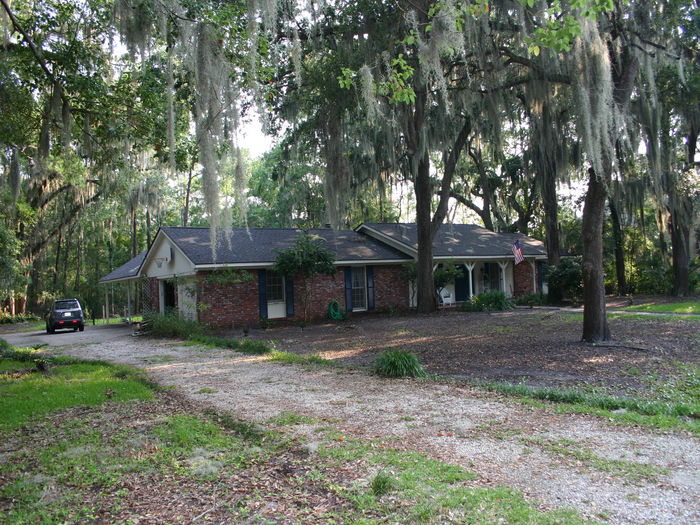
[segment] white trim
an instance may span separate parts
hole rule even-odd
[[[172,261],[172,253],[173,247],[189,262],[191,266],[196,267],[194,263],[177,244],[172,238],[168,236],[162,228],[158,230],[158,231],[153,241],[149,247],[147,253],[142,262],[138,274],[150,263],[154,256],[155,250],[153,250],[157,242],[165,242],[159,240],[161,235],[170,242],[171,259]]]
[[[354,265],[362,265],[366,266],[369,265],[371,266],[379,264],[405,264],[413,261],[410,259],[388,259],[378,260],[366,259],[361,261],[353,260],[346,260],[334,261],[334,264],[343,266]]]
[[[195,270],[210,270],[224,268],[262,269],[270,268],[274,266],[274,262],[268,262],[264,263],[260,262],[250,262],[246,263],[223,263],[201,264],[195,265]],[[333,264],[339,266],[362,266],[384,264],[404,264],[412,261],[405,259],[396,260],[386,259],[384,260],[363,260],[359,261],[355,260],[351,261],[334,261]]]
[[[196,269],[190,272],[176,273],[165,275],[161,275],[147,278],[152,278],[156,279],[160,281],[163,280],[176,279],[182,277],[189,277],[196,276],[197,272]]]
[[[98,281],[98,284],[112,284],[117,282],[121,282],[140,279],[140,275],[135,275],[135,276],[116,278],[117,279],[103,280]]]
[[[481,256],[465,255],[443,256],[434,256],[433,259],[436,260],[451,260],[457,263],[461,262],[463,260],[492,260],[505,259],[512,260],[512,254],[503,254],[499,255],[491,255]],[[528,259],[539,259],[543,260],[548,257],[545,255],[526,255],[525,258]]]

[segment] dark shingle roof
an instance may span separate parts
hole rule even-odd
[[[101,283],[113,281],[124,280],[136,277],[137,274],[146,255],[147,251],[144,251],[123,265],[117,268],[99,281]]]
[[[512,257],[512,246],[515,240],[519,240],[525,256],[546,255],[546,250],[542,242],[518,233],[497,233],[477,225],[465,224],[443,224],[436,235],[434,242],[434,256],[441,257],[485,257],[489,256],[500,257]],[[417,230],[415,224],[397,223],[364,223],[357,229],[362,231],[363,226],[370,228],[412,249],[417,250]]]
[[[276,251],[291,247],[302,230],[297,229],[247,228],[220,229],[217,241],[216,262],[212,254],[209,228],[163,227],[163,231],[185,254],[195,265],[218,264],[273,263],[278,255]],[[324,247],[334,252],[338,261],[351,261],[410,260],[408,256],[372,238],[350,230],[313,229],[308,232],[325,240]]]

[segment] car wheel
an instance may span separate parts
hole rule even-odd
[[[46,333],[48,334],[52,333],[51,332],[50,328],[47,322],[46,325]]]
[[[52,334],[56,333],[55,332],[55,328],[51,325],[49,324],[47,328],[47,333]]]
[[[84,325],[80,325],[79,327],[79,331],[82,331],[80,332],[84,331],[85,328]]]

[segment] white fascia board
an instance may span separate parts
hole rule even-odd
[[[193,262],[177,244],[174,240],[167,235],[163,229],[159,229],[139,269],[138,276],[140,276],[143,269],[149,264],[150,264],[157,247],[161,243],[166,241],[161,240],[162,236],[169,241],[171,246],[175,250],[186,260],[188,261],[192,267],[196,266]]]
[[[119,282],[123,282],[136,280],[140,278],[140,275],[137,274],[133,276],[119,278],[115,279],[105,280],[100,280],[99,279],[98,284],[110,284]]]
[[[252,262],[254,263],[247,262],[249,263],[217,263],[203,264],[195,265],[195,270],[211,270],[233,268],[249,269],[266,268],[272,267],[275,264],[271,262],[266,263],[256,262],[258,263]]]
[[[334,261],[334,264],[346,266],[351,265],[358,265],[363,266],[381,264],[404,264],[412,261],[412,259],[387,259],[385,260],[365,260],[357,261],[359,260],[341,261]]]
[[[274,266],[274,263],[269,262],[265,263],[258,262],[260,263],[230,263],[204,264],[196,265],[194,270],[211,270],[231,268],[249,269],[270,268]],[[345,266],[350,265],[360,265],[389,264],[401,264],[409,262],[411,261],[407,259],[387,259],[383,260],[366,260],[334,261],[334,265],[341,265]]]
[[[159,280],[175,279],[178,278],[195,276],[197,272],[194,270],[190,272],[178,273],[163,275],[161,275],[153,278]]]
[[[453,260],[457,261],[466,260],[484,260],[507,259],[513,259],[513,254],[503,254],[501,255],[471,256],[462,255],[440,256],[434,256],[433,259],[436,260]],[[525,255],[524,258],[527,259],[547,259],[546,255]]]
[[[355,230],[359,232],[362,230],[366,231],[369,235],[402,252],[415,258],[417,255],[417,250],[404,243],[382,233],[366,225],[362,224]]]

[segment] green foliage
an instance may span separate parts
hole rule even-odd
[[[487,388],[503,393],[533,399],[544,400],[559,404],[565,405],[574,411],[588,412],[637,424],[665,427],[686,427],[700,434],[700,424],[696,422],[700,414],[700,376],[697,369],[688,372],[684,379],[674,382],[666,388],[663,383],[658,387],[671,395],[666,401],[652,401],[634,398],[620,397],[584,392],[572,389],[548,388],[531,387],[523,384],[501,383],[488,383]],[[680,393],[673,393],[678,389]],[[599,413],[595,410],[605,411]]]
[[[323,246],[325,241],[319,237],[304,232],[298,236],[294,246],[283,250],[276,250],[277,256],[273,266],[274,272],[287,277],[294,277],[299,276],[304,279],[301,300],[304,315],[303,324],[309,321],[309,304],[313,283],[318,275],[335,275],[337,269],[334,263],[336,254]]]
[[[200,334],[194,334],[188,338],[195,343],[200,343],[213,348],[226,348],[245,353],[260,355],[269,353],[272,349],[266,342],[253,339],[238,339],[219,337]]]
[[[452,261],[448,261],[441,264],[433,271],[433,278],[436,290],[439,291],[443,289],[447,284],[452,283],[458,278],[463,275],[462,269],[457,267]]]
[[[649,303],[634,305],[624,308],[627,311],[633,311],[657,313],[691,314],[700,314],[700,302],[696,301],[691,301],[689,302]]]
[[[304,232],[298,236],[294,246],[283,250],[276,250],[277,256],[273,268],[275,272],[285,276],[292,277],[299,275],[305,278],[312,278],[318,274],[335,275],[337,270],[334,264],[335,254],[323,246],[325,240]]]
[[[23,274],[24,269],[18,260],[22,250],[23,244],[17,236],[5,226],[4,221],[0,220],[0,255],[0,296],[6,297],[19,289],[26,283],[26,279]]]
[[[375,475],[372,479],[370,486],[371,491],[374,496],[378,498],[388,493],[393,489],[394,485],[394,481],[388,473],[381,471]]]
[[[549,300],[553,303],[558,303],[565,299],[570,300],[575,303],[579,302],[583,293],[581,257],[565,257],[560,260],[559,264],[555,267],[549,267],[547,274],[547,281],[549,289]]]
[[[269,357],[270,361],[288,364],[306,365],[337,366],[333,361],[314,355],[306,356],[308,355],[300,355],[292,352],[280,351],[273,351]]]
[[[377,374],[384,377],[396,378],[407,377],[425,377],[426,373],[416,355],[410,352],[403,350],[388,350],[379,354],[374,361],[374,369]]]
[[[520,296],[515,299],[515,304],[523,306],[544,306],[548,304],[548,299],[547,295],[540,292],[541,293],[536,293]]]
[[[15,378],[8,376],[0,376],[0,411],[3,415],[0,425],[0,430],[9,430],[20,427],[35,418],[57,410],[65,409],[75,406],[95,406],[108,401],[124,401],[136,399],[151,399],[152,391],[137,373],[128,368],[103,362],[88,362],[77,360],[61,360],[44,357],[45,369],[43,373],[37,371]],[[29,352],[5,347],[1,353],[24,362],[29,360],[36,361],[36,354]],[[0,362],[7,358],[2,356]]]
[[[29,322],[33,323],[38,322],[43,320],[41,318],[31,313],[12,315],[0,312],[0,324],[12,324]]]
[[[493,290],[472,297],[471,301],[466,302],[460,306],[460,309],[464,311],[475,312],[488,312],[510,310],[514,308],[514,304],[512,300],[507,297],[503,291]]]
[[[211,283],[218,284],[238,284],[252,281],[254,277],[252,273],[246,270],[226,269],[223,270],[212,272],[207,275],[206,280]]]
[[[150,334],[157,337],[162,337],[187,339],[204,334],[204,327],[199,323],[182,319],[175,312],[164,314],[154,314],[147,316],[145,320],[150,326]]]

